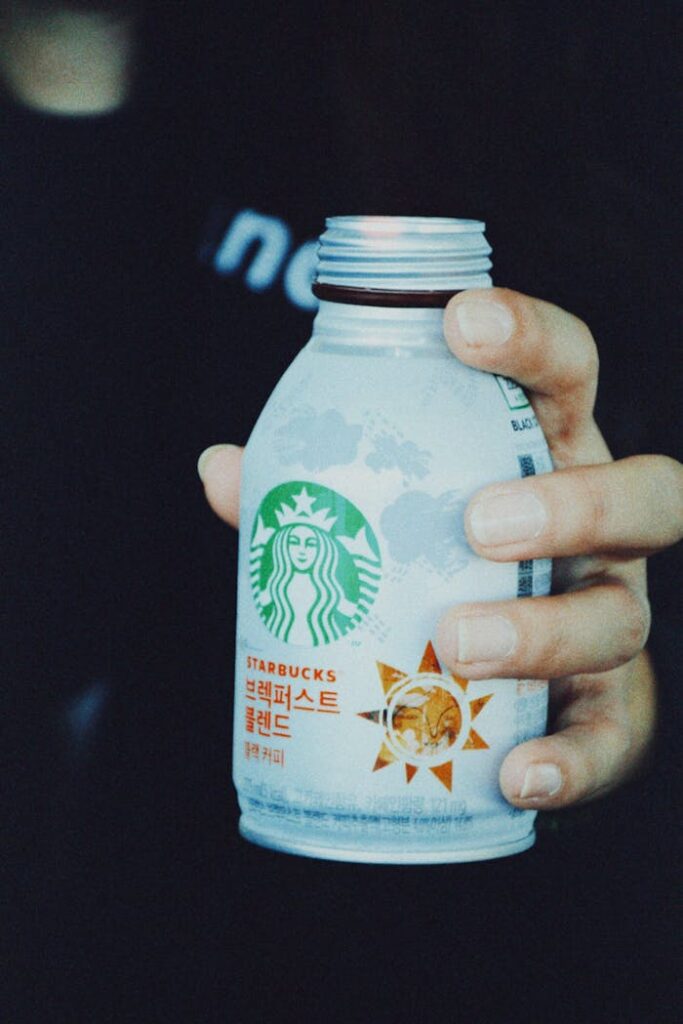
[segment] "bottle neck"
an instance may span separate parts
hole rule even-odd
[[[449,353],[443,335],[443,308],[373,306],[334,302],[322,300],[316,316],[310,345],[314,350],[351,355],[387,355],[413,357],[448,357]]]
[[[389,354],[411,356],[448,357],[442,326],[444,308],[454,294],[465,289],[491,287],[491,249],[484,236],[485,225],[478,221],[449,218],[364,216],[339,216],[326,219],[326,229],[320,238],[316,278],[312,291],[321,301],[310,345],[320,351],[336,351],[354,355]]]
[[[376,288],[350,287],[327,284],[315,281],[312,288],[313,293],[318,299],[343,304],[399,308],[445,308],[452,295],[458,293],[452,289],[436,291],[431,290],[400,291],[389,289],[384,290]]]

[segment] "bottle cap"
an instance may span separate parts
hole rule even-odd
[[[320,238],[316,284],[353,289],[367,289],[385,292],[456,292],[467,288],[490,287],[491,249],[484,236],[485,226],[481,221],[449,218],[368,216],[336,216],[326,219],[326,229]]]

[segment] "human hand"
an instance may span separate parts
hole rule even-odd
[[[438,651],[450,669],[473,680],[494,677],[551,679],[550,734],[515,747],[503,763],[500,775],[502,792],[515,807],[557,808],[595,797],[616,786],[637,768],[653,737],[656,708],[653,671],[644,648],[650,625],[645,556],[676,542],[683,534],[683,466],[663,456],[641,456],[614,462],[592,415],[598,378],[598,355],[591,333],[579,319],[549,304],[501,288],[459,293],[445,310],[444,335],[453,353],[468,365],[514,378],[525,387],[549,445],[557,472],[489,486],[476,494],[466,510],[466,532],[473,550],[487,559],[500,562],[553,557],[553,596],[458,606],[444,615],[437,633]]]
[[[683,467],[664,456],[642,456],[614,462],[593,418],[598,366],[596,347],[585,324],[552,305],[499,288],[460,293],[446,307],[444,326],[446,340],[456,356],[471,366],[512,377],[525,386],[551,449],[558,472],[486,487],[472,498],[466,513],[466,532],[473,550],[494,562],[554,557],[554,596],[455,606],[441,618],[436,637],[441,661],[465,678],[551,678],[551,734],[517,746],[503,762],[500,775],[502,792],[515,807],[553,809],[598,796],[623,781],[638,765],[652,740],[655,720],[655,678],[644,647],[650,623],[644,556],[677,541],[683,534]],[[202,453],[198,466],[210,505],[229,524],[238,526],[241,449],[218,444]]]

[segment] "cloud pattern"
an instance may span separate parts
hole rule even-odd
[[[383,512],[380,525],[388,544],[391,557],[400,563],[408,565],[420,560],[427,563],[439,572],[445,571],[451,573],[463,568],[468,562],[470,553],[464,531],[464,511],[467,504],[456,491],[447,491],[436,497],[421,491],[412,490],[403,494]]]
[[[374,439],[374,447],[365,460],[367,465],[376,472],[380,472],[385,469],[398,469],[406,479],[413,477],[421,479],[429,472],[430,453],[420,449],[412,442],[399,440],[384,431]]]
[[[335,465],[347,465],[355,460],[363,430],[362,426],[347,423],[338,411],[332,409],[318,413],[308,407],[298,411],[296,415],[276,432],[275,447],[281,462],[286,465],[299,464],[310,471],[319,471]]]

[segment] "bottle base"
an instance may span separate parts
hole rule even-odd
[[[373,849],[327,845],[307,841],[295,836],[264,829],[247,816],[241,815],[239,829],[243,838],[261,847],[280,852],[317,859],[374,864],[423,864],[462,863],[495,859],[520,853],[532,847],[536,838],[534,829],[521,839],[499,845],[470,848],[438,847],[431,850],[421,849]]]

